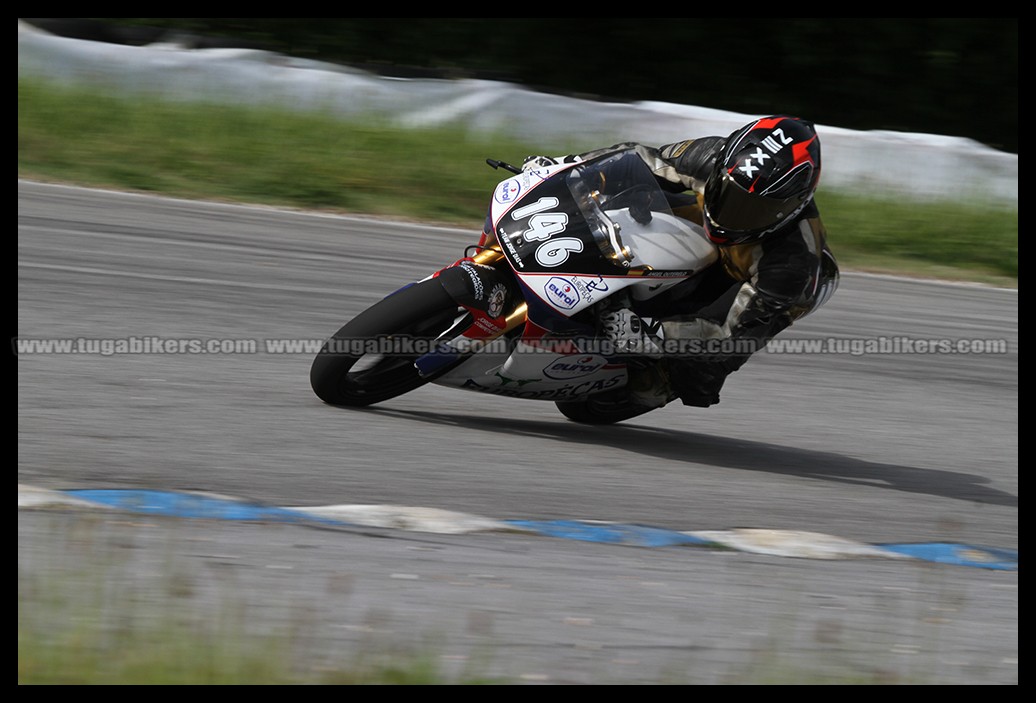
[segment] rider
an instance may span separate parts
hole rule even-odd
[[[607,309],[600,318],[604,332],[615,342],[644,350],[656,359],[666,347],[663,340],[709,340],[695,353],[664,357],[660,363],[632,367],[630,386],[635,403],[657,408],[677,396],[687,405],[706,407],[719,402],[719,393],[728,375],[741,367],[751,355],[794,321],[823,304],[838,286],[839,270],[826,241],[826,232],[813,197],[820,178],[821,160],[820,142],[812,122],[788,115],[776,115],[752,121],[726,137],[710,136],[682,141],[654,148],[630,142],[603,149],[555,158],[531,155],[524,161],[523,170],[588,159],[619,149],[632,148],[650,168],[670,199],[673,213],[698,223],[719,251],[719,260],[700,282],[692,279],[638,308]],[[644,325],[637,313],[661,320],[661,325]]]

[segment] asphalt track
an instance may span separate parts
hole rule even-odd
[[[19,181],[18,338],[24,340],[82,340],[86,353],[18,353],[18,484],[46,491],[154,491],[225,496],[254,505],[299,508],[417,509],[514,523],[646,526],[663,534],[759,529],[763,535],[820,535],[864,545],[961,545],[1010,552],[1018,549],[1018,300],[1014,290],[848,274],[833,301],[784,335],[800,340],[881,340],[897,349],[854,354],[848,342],[826,354],[760,354],[729,380],[721,405],[705,410],[674,406],[611,428],[585,428],[567,421],[550,403],[512,400],[430,386],[366,411],[323,406],[308,388],[309,353],[271,353],[269,340],[319,340],[396,286],[460,257],[472,233],[369,219],[172,200]],[[191,582],[189,609],[218,612],[231,593],[251,626],[261,631],[307,623],[299,654],[314,666],[340,664],[362,654],[429,652],[446,671],[488,673],[527,683],[728,683],[786,675],[806,683],[857,677],[861,682],[1014,684],[1018,682],[1018,570],[911,558],[812,558],[690,544],[647,547],[569,539],[543,532],[413,530],[405,520],[326,524],[177,518],[84,507],[23,507],[19,512],[19,588],[39,577],[103,579],[161,597],[171,577]],[[158,340],[257,342],[256,351],[111,353],[101,345]],[[940,353],[920,348],[917,340],[1006,342],[1007,353]]]

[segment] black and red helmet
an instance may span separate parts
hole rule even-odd
[[[757,120],[738,130],[729,136],[704,189],[704,223],[706,232],[715,243],[722,245],[738,244],[761,239],[795,217],[812,199],[820,179],[820,143],[812,122],[787,115],[777,115]]]

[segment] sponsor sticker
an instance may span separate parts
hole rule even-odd
[[[536,389],[528,387],[518,388],[482,385],[475,380],[470,378],[465,380],[459,387],[464,389],[483,392],[506,397],[534,399],[541,400],[556,400],[583,397],[619,386],[627,380],[627,374],[623,372],[606,378],[595,379],[564,384],[559,388]]]
[[[601,297],[609,292],[609,287],[607,282],[601,275],[595,278],[591,277],[574,277],[572,281],[585,301],[592,302],[597,298]]]
[[[510,236],[505,233],[501,233],[500,241],[502,241],[510,253],[514,263],[519,268],[524,268],[524,263],[511,240]]]
[[[522,189],[521,185],[517,179],[510,179],[499,184],[496,189],[494,197],[497,202],[503,204],[508,204],[516,201]]]
[[[582,354],[584,355],[572,355],[556,358],[543,369],[543,374],[552,379],[565,380],[577,378],[589,375],[595,372],[607,363],[607,359],[603,356]]]
[[[494,286],[489,295],[487,310],[488,317],[497,318],[502,314],[507,295],[507,290],[505,284],[499,283]]]
[[[572,309],[579,303],[580,297],[572,282],[565,278],[555,276],[550,278],[544,287],[544,292],[549,302],[561,309]]]

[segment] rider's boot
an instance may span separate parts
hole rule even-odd
[[[629,380],[627,386],[632,400],[639,405],[653,409],[661,407],[668,403],[673,396],[673,392],[664,362],[660,361],[655,363],[643,364],[631,364],[629,368]]]

